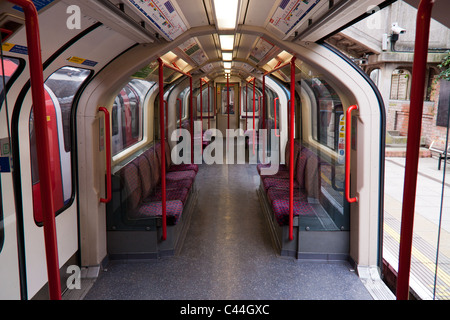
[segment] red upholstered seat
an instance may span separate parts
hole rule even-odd
[[[289,189],[270,188],[267,192],[267,194],[268,198],[271,203],[275,200],[289,200]],[[294,200],[298,200],[307,201],[307,197],[303,190],[299,189],[294,189]]]
[[[273,201],[272,205],[275,218],[280,226],[289,225],[289,200],[280,200],[278,199]],[[314,210],[308,202],[299,200],[294,200],[293,213],[294,216],[311,216],[311,217],[315,216]]]
[[[144,203],[136,210],[132,213],[129,214],[129,218],[134,220],[145,219],[153,217],[162,217],[162,202],[158,201],[159,202],[152,202]],[[183,210],[183,203],[179,200],[174,200],[172,201],[166,201],[166,209],[167,225],[176,225],[179,220]]]

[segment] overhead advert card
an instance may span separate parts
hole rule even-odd
[[[272,17],[270,21],[271,24],[286,35],[292,31],[298,24],[321,0],[282,0],[280,4]]]
[[[128,3],[146,17],[153,25],[157,27],[168,40],[173,40],[187,30],[187,28],[171,1],[165,0],[128,0]]]

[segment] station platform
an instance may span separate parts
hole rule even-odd
[[[438,157],[420,157],[419,161],[417,186],[415,206],[414,230],[410,284],[414,297],[423,300],[450,300],[450,170],[448,163],[445,172],[445,183],[443,187],[444,173],[444,164],[438,171]],[[383,257],[390,266],[396,272],[398,268],[399,245],[404,179],[405,157],[386,157],[385,164],[384,228],[384,236]],[[439,232],[439,224],[441,224],[439,250],[437,248]],[[445,195],[441,199],[442,191]],[[435,267],[438,260],[438,268]]]

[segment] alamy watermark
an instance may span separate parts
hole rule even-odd
[[[81,10],[79,6],[75,5],[71,5],[67,7],[66,12],[69,16],[66,21],[66,25],[69,30],[71,30],[75,29],[80,30],[81,28]]]
[[[224,135],[219,129],[209,129],[202,135],[201,121],[195,121],[194,126],[194,141],[192,146],[192,138],[190,132],[185,129],[177,129],[172,132],[170,139],[178,142],[171,151],[171,159],[174,164],[191,163],[191,149],[193,149],[193,162],[196,164],[245,164],[248,157],[248,164],[255,164],[262,163],[269,165],[260,169],[262,175],[273,175],[278,172],[280,160],[279,153],[280,139],[278,134],[278,130],[271,130],[270,140],[266,129],[252,130],[245,132],[241,129],[227,129]],[[209,142],[205,148],[203,148],[203,141]],[[246,149],[246,138],[249,142],[249,147]]]

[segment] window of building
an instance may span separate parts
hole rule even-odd
[[[409,71],[404,69],[396,69],[393,73],[391,79],[391,87],[390,100],[409,100],[410,94],[410,83],[411,75]]]

